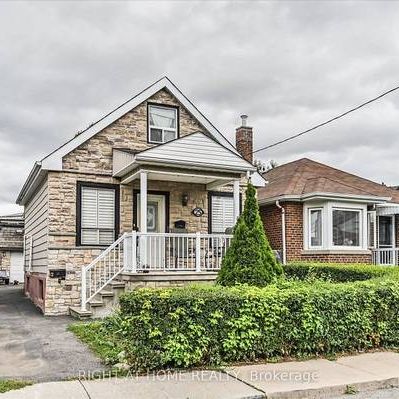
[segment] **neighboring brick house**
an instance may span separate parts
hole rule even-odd
[[[304,158],[274,168],[263,175],[267,182],[266,186],[258,190],[258,198],[264,227],[272,247],[277,250],[289,261],[300,260],[328,262],[394,264],[398,265],[398,252],[396,248],[399,244],[399,191],[354,175],[308,159]]]
[[[24,279],[24,274],[22,258],[23,248],[23,236],[24,222],[22,214],[11,214],[13,215],[0,216],[0,273],[4,273],[8,276],[10,283],[14,283],[15,281],[23,283]]]
[[[48,315],[65,314],[81,305],[83,316],[96,308],[110,294],[110,287],[121,286],[180,284],[187,281],[212,280],[230,239],[226,233],[238,217],[240,206],[240,195],[249,173],[258,186],[265,182],[257,173],[254,166],[240,155],[240,151],[251,161],[246,140],[251,137],[251,129],[244,123],[237,131],[237,149],[206,119],[169,79],[164,77],[116,109],[35,164],[16,201],[25,207],[25,238],[26,294]]]

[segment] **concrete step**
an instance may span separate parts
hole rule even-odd
[[[90,306],[90,308],[98,307],[102,307],[104,304],[105,303],[101,300],[97,299],[93,299],[88,302]]]
[[[99,294],[100,296],[105,297],[112,297],[114,296],[114,292],[110,290],[104,290],[106,289],[102,290]]]
[[[69,312],[72,317],[80,320],[84,320],[89,319],[91,318],[93,314],[90,310],[82,311],[80,307],[69,307]]]
[[[115,280],[109,283],[107,287],[109,286],[110,288],[117,289],[119,288],[124,289],[126,285],[124,282]]]

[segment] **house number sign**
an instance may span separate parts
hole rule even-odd
[[[198,207],[197,207],[192,210],[192,214],[197,217],[201,217],[204,213],[203,209]]]

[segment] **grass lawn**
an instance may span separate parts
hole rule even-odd
[[[26,386],[31,385],[32,385],[32,382],[27,381],[9,380],[0,380],[0,393],[4,393],[8,391],[20,389]]]
[[[89,348],[108,365],[112,365],[118,362],[118,354],[123,351],[123,347],[119,344],[119,340],[113,335],[113,329],[107,328],[106,323],[99,321],[92,321],[94,322],[82,323],[76,323],[69,325],[68,329],[72,332],[83,342],[88,345]]]

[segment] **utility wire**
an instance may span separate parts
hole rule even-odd
[[[301,132],[274,143],[267,146],[262,147],[252,152],[255,153],[274,147],[294,139],[313,131],[321,127],[341,118],[364,107],[369,104],[374,102],[391,93],[399,89],[399,85],[381,94],[376,97],[365,102],[345,112],[330,119],[326,121]]]

